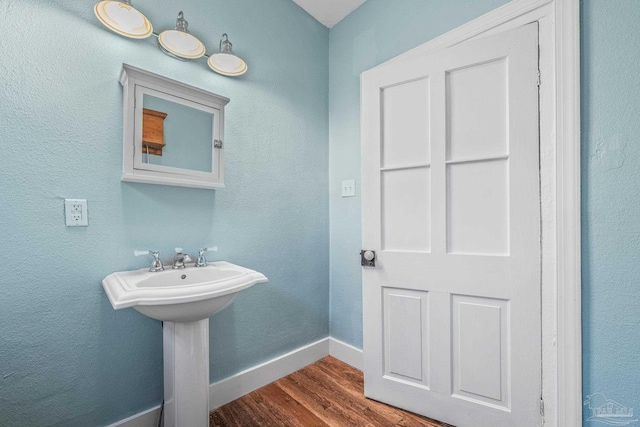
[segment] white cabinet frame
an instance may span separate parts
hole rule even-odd
[[[208,189],[224,188],[224,107],[229,102],[228,98],[157,75],[153,73],[123,64],[120,80],[123,90],[123,170],[122,181]],[[212,172],[204,172],[165,166],[147,164],[141,161],[142,153],[141,141],[142,129],[142,96],[146,93],[176,103],[213,114]]]

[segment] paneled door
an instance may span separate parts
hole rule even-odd
[[[541,321],[539,145],[538,120],[538,31],[536,22],[512,31],[462,43],[429,55],[378,67],[362,76],[363,228],[363,249],[376,251],[376,267],[363,267],[365,396],[461,427],[538,427],[541,423]]]

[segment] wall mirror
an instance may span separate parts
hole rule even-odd
[[[124,117],[123,170],[122,181],[213,189],[224,186],[224,155],[223,151],[224,107],[229,102],[228,98],[124,64],[120,80],[123,87]]]

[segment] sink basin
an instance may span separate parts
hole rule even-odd
[[[195,268],[192,263],[184,269],[154,272],[144,269],[112,273],[101,282],[114,310],[131,307],[152,318],[163,321],[164,407],[163,418],[165,427],[209,427],[209,316],[230,304],[237,293],[258,283],[267,282],[267,278],[259,272],[226,262],[216,262],[204,267]]]
[[[196,268],[191,265],[184,269],[177,270],[169,269],[159,272],[151,272],[145,269],[112,273],[103,280],[103,287],[114,309],[121,309],[131,307],[156,320],[185,323],[205,319],[228,305],[238,292],[259,283],[267,282],[267,278],[262,274],[246,268],[226,262],[214,262],[205,267]]]

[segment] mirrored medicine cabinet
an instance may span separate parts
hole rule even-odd
[[[122,181],[211,189],[224,187],[224,154],[223,149],[224,109],[229,99],[213,93],[124,64],[120,78],[123,89],[124,114],[123,163]]]

